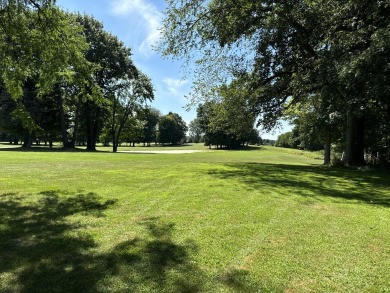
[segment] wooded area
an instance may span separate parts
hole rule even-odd
[[[175,113],[164,115],[146,104],[154,98],[152,80],[133,65],[131,49],[127,47],[115,36],[104,30],[103,24],[90,16],[67,13],[59,9],[50,1],[9,1],[1,7],[0,35],[3,40],[0,50],[1,60],[0,129],[0,138],[15,143],[22,141],[24,147],[30,147],[36,141],[52,145],[53,141],[60,140],[65,148],[74,148],[76,144],[85,145],[88,150],[95,150],[97,140],[108,146],[110,142],[115,153],[120,142],[133,143],[142,142],[148,145],[158,142],[176,144],[185,139],[187,127],[181,117]]]

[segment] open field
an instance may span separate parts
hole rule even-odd
[[[202,146],[184,147],[205,151],[189,154],[151,154],[111,153],[102,148],[97,152],[75,151],[71,152],[38,150],[25,152],[2,145],[0,151],[0,292],[390,292],[390,172],[349,169],[334,169],[321,166],[321,161],[306,152],[269,147],[255,148],[239,151],[208,150]]]

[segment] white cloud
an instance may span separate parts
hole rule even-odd
[[[137,15],[142,18],[142,24],[146,32],[146,36],[139,47],[139,50],[145,54],[145,55],[149,55],[152,51],[152,46],[157,42],[160,37],[159,29],[161,26],[162,14],[156,6],[146,0],[113,0],[111,6],[112,4],[112,12],[116,15],[124,16]]]
[[[167,88],[168,92],[176,97],[180,97],[184,96],[183,87],[188,84],[188,81],[186,80],[177,79],[169,78],[164,78],[163,81]]]

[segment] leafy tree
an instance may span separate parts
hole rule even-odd
[[[179,114],[170,112],[166,115],[161,117],[159,123],[159,142],[164,144],[169,143],[173,145],[177,145],[180,142],[186,137],[186,133],[188,129],[185,122]]]
[[[147,146],[150,146],[152,142],[156,142],[157,140],[157,128],[160,118],[161,114],[159,110],[154,108],[146,107],[148,108],[143,109],[141,113],[140,114],[141,118],[144,123],[143,134],[143,141],[145,145],[145,142]]]
[[[300,142],[297,147],[301,149],[314,150],[318,150],[324,148],[324,164],[329,164],[331,159],[331,143],[337,141],[342,138],[342,130],[346,119],[345,115],[334,102],[332,103],[321,96],[312,96],[310,100],[304,103],[296,103],[286,111],[287,118],[295,125],[294,130]]]
[[[189,125],[189,137],[191,142],[198,143],[200,142],[204,133],[201,126],[199,119],[200,118],[196,118],[190,122]]]
[[[233,90],[229,87],[221,87],[219,89],[220,101],[210,101],[200,105],[197,110],[197,117],[200,129],[205,133],[205,143],[210,146],[215,145],[219,147],[236,148],[251,141],[259,141],[259,137],[258,134],[254,128],[255,118],[244,98],[239,91]]]
[[[135,145],[135,143],[142,141],[143,137],[144,123],[145,122],[140,119],[140,117],[134,116],[130,116],[127,120],[125,124],[121,133],[120,141],[132,144],[133,148]]]
[[[7,91],[16,104],[16,108],[13,112],[22,123],[26,133],[25,146],[31,145],[32,135],[40,129],[38,124],[55,125],[50,121],[36,121],[41,115],[36,115],[37,111],[32,111],[32,106],[39,110],[44,105],[53,105],[53,97],[57,98],[61,118],[63,133],[66,132],[65,120],[64,116],[62,96],[60,92],[60,84],[65,85],[80,83],[81,87],[86,83],[84,78],[80,81],[80,76],[86,77],[91,71],[91,66],[85,59],[83,53],[87,46],[79,25],[75,22],[74,18],[58,9],[53,5],[54,1],[9,1],[3,3],[0,12],[0,37],[2,41],[0,47],[1,78]],[[50,109],[53,118],[55,109]]]
[[[38,97],[51,93],[58,83],[74,83],[78,75],[86,76],[85,72],[90,72],[91,66],[85,59],[83,53],[87,46],[79,25],[73,19],[53,5],[54,1],[8,1],[1,4],[0,15],[0,59],[0,78],[4,84],[7,92],[17,104],[16,115],[23,120],[24,126],[31,135],[37,125],[23,104],[22,100],[26,89],[26,82],[33,83],[29,88],[33,87]]]
[[[12,114],[16,108],[17,103],[13,100],[5,89],[6,88],[2,88],[0,95],[0,132],[11,134],[19,137],[23,136],[23,127],[20,121],[13,116]]]
[[[294,143],[293,132],[290,131],[279,135],[275,143],[275,146],[278,147],[290,148],[294,148]]]
[[[146,101],[150,101],[154,98],[153,87],[150,79],[146,75],[139,73],[137,78],[130,80],[122,81],[113,99],[112,105],[111,129],[113,148],[113,152],[117,151],[118,146],[122,131],[129,117],[136,113],[137,111],[141,111],[143,105]]]
[[[124,45],[118,38],[109,33],[104,30],[102,23],[90,16],[84,15],[77,15],[76,18],[83,28],[83,32],[89,47],[85,54],[86,59],[95,66],[96,70],[92,71],[92,80],[90,84],[83,93],[82,98],[84,101],[82,110],[87,138],[87,149],[95,151],[98,134],[109,114],[108,110],[110,104],[112,107],[112,112],[116,113],[118,102],[118,97],[116,92],[130,86],[131,81],[138,76],[138,72],[133,64],[131,57],[131,50]],[[110,121],[114,124],[114,119]]]

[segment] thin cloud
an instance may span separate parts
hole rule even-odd
[[[169,93],[177,97],[180,97],[184,95],[183,91],[182,90],[184,86],[188,84],[188,81],[179,79],[165,78],[163,81],[166,86]]]
[[[147,55],[151,54],[153,45],[158,41],[160,37],[160,33],[159,29],[161,26],[162,18],[162,14],[156,6],[146,0],[116,0],[112,2],[112,11],[115,15],[126,16],[134,15],[135,14],[142,18],[142,21],[146,31],[147,36],[142,42],[139,48],[140,51]]]

